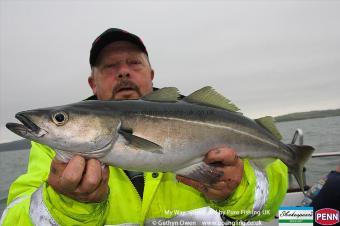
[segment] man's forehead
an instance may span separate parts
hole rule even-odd
[[[130,42],[124,41],[115,41],[117,42],[113,42],[104,47],[102,51],[101,50],[101,54],[105,52],[110,52],[114,51],[121,52],[128,51],[139,52],[143,52],[138,46]]]
[[[119,58],[123,56],[126,57],[127,55],[133,57],[137,57],[144,60],[151,66],[148,59],[147,55],[136,45],[130,42],[126,41],[116,41],[109,44],[103,48],[99,54],[96,62],[96,66],[105,62],[110,61],[118,57]]]

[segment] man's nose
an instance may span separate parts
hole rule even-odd
[[[118,71],[116,76],[118,80],[119,79],[126,79],[130,77],[130,71],[127,65],[121,65]]]

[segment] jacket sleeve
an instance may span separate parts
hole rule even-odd
[[[227,200],[219,203],[211,202],[212,207],[230,218],[237,220],[259,220],[263,221],[272,220],[277,212],[286,194],[288,186],[288,171],[286,165],[280,160],[276,160],[262,169],[252,162],[244,158],[244,174],[240,184]]]
[[[51,162],[55,155],[55,152],[47,146],[32,142],[32,145],[29,160],[27,173],[21,176],[14,181],[10,187],[8,196],[7,207],[2,216],[0,225],[77,225],[81,224],[86,225],[102,225],[105,219],[106,209],[106,202],[100,203],[82,203],[57,193],[46,182],[49,174]]]

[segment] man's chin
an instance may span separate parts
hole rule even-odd
[[[134,99],[139,99],[140,97],[140,96],[137,91],[131,90],[123,90],[125,91],[121,91],[115,94],[113,98],[115,100]]]

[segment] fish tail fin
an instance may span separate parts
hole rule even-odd
[[[295,156],[294,163],[295,164],[289,165],[288,165],[290,172],[293,174],[297,181],[301,190],[304,191],[305,183],[303,176],[303,168],[305,164],[311,156],[315,149],[311,146],[305,145],[301,145],[287,144],[287,145],[293,152]]]

